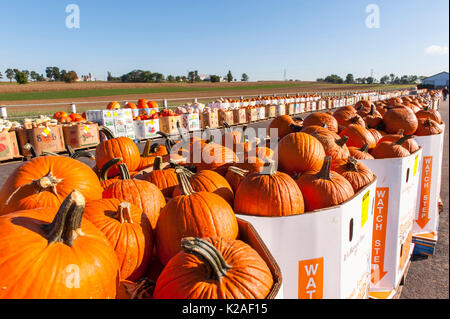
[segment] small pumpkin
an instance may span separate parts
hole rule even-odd
[[[267,165],[266,169],[259,173],[248,174],[240,183],[237,189],[234,200],[234,207],[235,211],[241,214],[263,216],[285,216],[302,214],[304,210],[303,195],[293,179],[287,174],[276,170],[274,161],[270,161]]]
[[[418,119],[425,118],[423,119],[429,118],[432,120],[436,121],[438,124],[442,124],[442,120],[441,115],[439,112],[439,111],[432,109],[428,104],[425,108],[415,113],[415,114]]]
[[[331,156],[326,156],[322,168],[318,171],[311,171],[303,173],[297,178],[296,182],[304,197],[305,209],[308,212],[337,205],[338,205],[349,199],[355,194],[352,186],[348,180],[336,172],[331,171]]]
[[[379,142],[375,148],[371,150],[371,154],[375,159],[394,158],[405,157],[410,155],[411,153],[405,148],[401,145],[408,139],[414,138],[412,135],[406,135],[396,141],[397,142],[385,141]]]
[[[225,178],[228,182],[232,189],[235,194],[236,192],[238,187],[240,183],[250,172],[249,170],[242,169],[238,167],[234,166],[229,166]]]
[[[273,277],[266,263],[252,247],[242,241],[222,238],[216,236],[204,238],[186,237],[181,240],[181,251],[174,256],[167,264],[158,278],[153,295],[155,299],[265,299],[273,287]]]
[[[135,178],[144,180],[152,183],[156,185],[161,191],[165,197],[171,197],[174,191],[178,184],[178,180],[174,168],[168,168],[162,169],[162,156],[156,156],[154,161],[153,170],[149,172],[144,171],[139,175]]]
[[[374,159],[374,158],[369,152],[369,145],[370,144],[366,143],[362,146],[364,147],[359,148],[351,146],[352,147],[348,147],[351,158],[352,157],[359,160]]]
[[[428,118],[419,118],[418,121],[418,127],[415,133],[416,136],[422,136],[437,135],[442,133],[442,129],[439,125],[439,123],[427,117]]]
[[[348,180],[352,186],[355,193],[364,187],[372,182],[374,178],[373,172],[365,165],[352,157],[348,157],[347,159],[339,160],[334,160],[332,164],[332,169]]]

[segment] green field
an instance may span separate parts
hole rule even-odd
[[[266,90],[271,89],[288,88],[292,88],[296,87],[300,88],[317,87],[318,83],[280,83],[278,84],[266,84],[242,86],[214,87],[185,87],[175,86],[140,88],[97,89],[93,90],[71,90],[49,91],[27,92],[0,93],[0,101],[38,100],[57,99],[82,98],[139,94],[169,93],[180,92],[193,92],[224,91]],[[365,84],[357,86],[362,90],[369,89],[379,89],[377,90],[411,87],[411,85],[376,85]],[[354,88],[356,84],[329,84],[328,87],[338,90],[345,90],[346,86]]]

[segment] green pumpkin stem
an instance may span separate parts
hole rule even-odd
[[[319,171],[317,175],[319,179],[331,180],[332,179],[331,170],[331,158],[330,156],[326,156],[323,163],[321,170]]]
[[[108,180],[108,173],[111,168],[115,165],[122,161],[122,158],[113,158],[102,166],[101,170],[100,168],[99,179],[100,181],[104,181]]]
[[[413,138],[415,136],[413,135],[406,135],[404,136],[398,140],[395,144],[400,145],[401,145],[406,141],[409,139]]]
[[[162,156],[156,156],[154,160],[153,166],[153,170],[156,171],[156,170],[160,170],[164,169],[162,167],[163,161]]]
[[[349,139],[349,137],[347,136],[342,136],[340,139],[336,140],[336,144],[341,147],[342,147],[346,144]]]
[[[108,140],[113,139],[115,138],[114,134],[109,128],[104,126],[100,126],[99,129],[99,131],[103,133]]]
[[[130,180],[131,178],[131,176],[128,168],[126,164],[124,163],[120,163],[118,166],[121,179],[124,180]]]
[[[66,144],[65,147],[70,157],[75,153],[73,149],[70,145]]]
[[[152,144],[151,145],[151,140],[149,140],[151,139],[147,140],[145,145],[144,148],[143,153],[142,151],[141,157],[150,157],[151,146]]]
[[[84,150],[80,150],[75,152],[71,155],[70,154],[70,158],[75,159],[82,157],[85,157],[90,159],[91,160],[95,160],[95,154],[94,156],[91,152]]]
[[[362,152],[363,152],[367,153],[369,148],[369,144],[367,143],[365,143],[360,150]]]
[[[295,132],[300,132],[302,130],[303,126],[293,123],[292,122],[289,126],[292,131]]]
[[[223,277],[226,276],[228,270],[232,268],[225,260],[222,255],[214,245],[203,239],[192,237],[186,237],[181,240],[181,247],[184,252],[195,255],[203,260],[209,271],[208,278],[206,279],[212,280],[216,280],[220,282]]]
[[[49,244],[56,242],[61,242],[71,247],[74,241],[77,237],[83,235],[80,228],[85,207],[85,198],[78,190],[74,190],[65,198],[51,224],[43,224],[42,228],[46,234],[47,239]]]

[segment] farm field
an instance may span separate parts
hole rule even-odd
[[[322,92],[329,95],[338,92],[369,90],[391,90],[411,87],[411,85],[349,84],[333,84],[318,82],[299,82],[265,81],[263,82],[198,83],[126,83],[92,82],[73,83],[73,84],[49,82],[41,83],[31,83],[24,85],[11,84],[7,82],[0,83],[0,105],[8,106],[8,117],[21,118],[29,116],[50,115],[58,111],[70,111],[70,104],[74,102],[77,106],[77,112],[81,113],[90,109],[103,109],[109,101],[117,101],[122,104],[126,101],[136,101],[140,98],[144,98],[162,103],[164,99],[168,99],[168,106],[170,107],[192,102],[194,98],[203,103],[207,103],[217,97],[229,97],[265,95],[291,93]]]

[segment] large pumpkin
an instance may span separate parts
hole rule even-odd
[[[90,222],[83,217],[85,199],[79,191],[75,190],[64,199],[59,208],[55,207],[38,208],[17,212],[0,217],[0,226],[2,239],[0,243],[0,299],[66,299],[115,298],[119,279],[119,264],[113,249],[104,235]]]
[[[275,129],[277,130],[277,137],[280,139],[289,134],[294,132],[291,127],[291,124],[296,124],[295,122],[290,115],[282,115],[273,119],[269,125],[268,130],[268,132],[269,136],[273,136]]]
[[[348,157],[347,159],[335,160],[332,163],[332,169],[341,175],[349,181],[352,186],[355,193],[364,187],[372,182],[374,178],[373,172],[365,165],[352,157]]]
[[[417,129],[418,125],[418,121],[416,116],[413,111],[409,108],[405,107],[396,107],[398,108],[393,108],[389,110],[385,113],[383,117],[383,121],[385,125],[385,132],[392,134],[397,133],[401,128],[405,135],[413,134]]]
[[[102,188],[96,175],[92,169],[84,163],[68,157],[58,156],[41,156],[32,159],[15,169],[9,176],[0,190],[0,215],[20,210],[42,207],[59,207],[64,199],[75,189],[82,193],[87,201],[94,200],[102,198]]]
[[[371,150],[372,156],[376,159],[392,158],[405,157],[410,155],[411,153],[405,148],[401,145],[408,139],[414,138],[412,135],[406,135],[396,141],[397,142],[385,141],[379,142],[375,148]]]
[[[327,113],[318,112],[316,113],[312,113],[305,118],[303,122],[303,128],[313,125],[322,126],[320,125],[326,124],[327,129],[333,132],[337,133],[338,131],[338,123],[336,119],[331,115]]]
[[[252,247],[239,240],[233,240],[217,237],[210,237],[202,239],[190,237],[181,239],[181,251],[169,261],[158,278],[153,295],[154,299],[264,299],[272,289],[273,283],[273,277],[266,263]]]
[[[103,199],[95,201],[91,201],[86,204],[84,217],[94,224],[106,237],[113,247],[118,259],[120,267],[120,278],[127,280],[137,280],[145,274],[149,261],[152,255],[154,239],[152,229],[149,220],[140,208],[135,205],[112,198],[113,199]]]
[[[289,134],[280,140],[277,146],[279,170],[287,173],[291,175],[291,174],[318,169],[322,166],[325,155],[325,151],[321,143],[314,137],[308,134],[300,132]]]
[[[350,139],[346,142],[347,147],[353,146],[359,148],[363,146],[364,144],[368,143],[370,149],[376,146],[376,141],[371,132],[363,126],[357,125],[352,124],[347,127],[339,134],[341,137],[346,136]]]
[[[282,172],[276,171],[273,160],[263,172],[251,174],[247,175],[240,183],[237,189],[234,201],[234,207],[235,211],[241,214],[264,216],[285,216],[302,214],[304,210],[303,195],[293,179],[287,174]]]
[[[348,147],[349,152],[352,157],[359,160],[374,159],[374,158],[369,152],[369,145],[370,144],[366,143],[361,148],[353,147],[355,146]]]
[[[424,118],[422,119],[430,118],[430,119],[435,121],[439,124],[442,124],[442,119],[440,114],[438,111],[431,108],[429,107],[431,106],[426,106],[425,108],[415,113],[416,117],[419,119]]]
[[[305,210],[309,212],[314,210],[338,205],[351,198],[354,194],[353,188],[349,181],[339,174],[337,172],[331,171],[331,157],[327,156],[320,171],[311,171],[301,174],[296,181],[304,197],[305,206]]]
[[[183,168],[177,168],[176,170],[181,188],[181,195],[169,200],[166,206],[165,205],[161,211],[156,228],[156,245],[159,258],[162,264],[167,264],[168,261],[180,251],[180,242],[183,237],[190,236],[202,237],[213,236],[218,236],[230,239],[236,239],[238,235],[238,226],[236,217],[232,208],[223,198],[216,194],[208,192],[195,192],[191,186]]]
[[[119,180],[106,188],[103,192],[103,198],[116,198],[122,201],[126,201],[136,205],[142,209],[149,219],[153,229],[155,228],[160,212],[161,208],[165,206],[166,202],[164,196],[157,186],[145,180],[131,179],[131,178],[127,169],[126,164],[119,164],[119,168],[121,172],[122,179]]]
[[[236,192],[238,187],[241,182],[250,172],[251,171],[247,170],[234,166],[229,166],[225,178],[228,182],[232,189],[235,194]]]
[[[126,164],[129,170],[132,172],[136,171],[139,167],[140,163],[140,152],[133,140],[127,137],[119,137],[115,138],[113,133],[105,127],[101,127],[100,130],[105,135],[107,139],[96,146],[96,166],[100,169],[107,162],[114,158],[122,158],[122,162]],[[109,170],[108,176],[111,177],[115,176],[119,174],[118,166],[116,165]]]
[[[416,136],[425,136],[441,134],[442,130],[438,122],[435,121],[428,117],[429,118],[419,118],[418,121],[418,127],[415,133]]]

